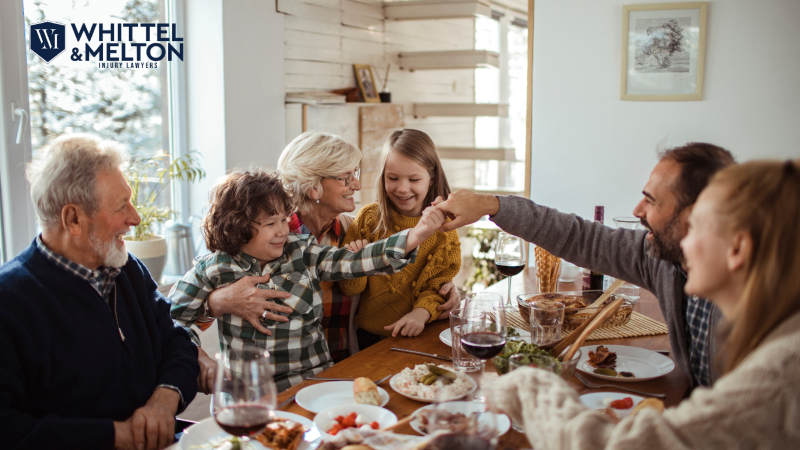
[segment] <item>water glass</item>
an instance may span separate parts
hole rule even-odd
[[[561,339],[561,329],[563,324],[565,307],[563,303],[553,301],[541,300],[530,303],[530,322],[532,334],[532,338],[531,342],[536,345],[544,345]]]
[[[480,369],[481,361],[470,355],[462,348],[461,339],[461,324],[463,309],[455,309],[450,311],[450,326],[452,346],[452,354],[453,366],[455,370],[463,372],[475,372]]]

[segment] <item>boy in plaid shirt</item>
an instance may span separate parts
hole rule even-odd
[[[292,297],[272,299],[276,303],[293,308],[285,323],[266,319],[261,322],[272,334],[262,334],[243,318],[230,314],[221,315],[218,322],[221,349],[230,351],[233,358],[240,358],[250,352],[261,350],[270,351],[277,390],[282,391],[333,365],[321,325],[323,310],[319,281],[337,281],[372,275],[396,273],[415,259],[417,247],[445,222],[445,216],[434,207],[426,210],[417,226],[369,245],[357,252],[319,245],[313,236],[289,234],[289,220],[293,207],[276,174],[256,170],[232,172],[212,189],[210,209],[203,223],[206,246],[212,253],[196,258],[194,267],[170,291],[172,318],[187,329],[201,353],[199,337],[190,327],[194,324],[203,331],[214,321],[205,315],[205,301],[211,291],[246,276],[270,276],[269,284],[258,287],[288,292]]]

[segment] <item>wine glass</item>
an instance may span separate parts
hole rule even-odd
[[[224,431],[245,441],[264,430],[266,426],[274,419],[277,394],[270,362],[269,352],[259,349],[247,349],[240,351],[230,349],[217,354],[218,366],[215,383],[213,404],[214,416],[217,423]]]
[[[507,232],[500,232],[496,240],[495,253],[495,263],[497,268],[500,273],[508,277],[508,289],[507,306],[512,307],[511,298],[511,277],[518,274],[524,269],[526,264],[525,255],[525,246],[522,239]]]
[[[463,309],[460,327],[462,349],[471,355],[481,360],[479,379],[479,389],[475,396],[476,401],[485,401],[486,395],[482,391],[484,372],[484,362],[494,357],[501,352],[506,342],[507,330],[506,313],[503,296],[493,293],[484,292],[469,295]]]

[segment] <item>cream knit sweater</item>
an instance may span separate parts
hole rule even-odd
[[[689,398],[660,414],[652,410],[646,410],[615,425],[602,413],[587,409],[580,401],[576,392],[554,374],[532,369],[520,369],[502,377],[497,383],[495,402],[518,423],[523,423],[527,437],[536,450],[573,449],[577,450],[616,449],[672,450],[677,449],[800,449],[800,312],[789,318],[773,331],[762,344],[733,371],[718,380],[712,388],[697,388]]]

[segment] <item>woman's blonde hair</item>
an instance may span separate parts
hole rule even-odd
[[[745,287],[732,315],[728,320],[725,343],[720,355],[724,362],[725,374],[733,370],[783,321],[800,311],[800,233],[797,228],[800,223],[800,159],[786,162],[755,161],[729,167],[716,174],[709,185],[722,187],[723,199],[718,208],[722,221],[730,232],[746,231],[752,237],[753,248],[745,265]]]
[[[451,191],[434,143],[428,135],[422,131],[411,129],[396,130],[390,135],[384,145],[379,164],[380,170],[377,175],[379,218],[374,231],[378,236],[388,235],[393,226],[391,214],[395,209],[387,197],[384,179],[388,157],[393,152],[418,164],[427,170],[432,182],[424,201],[423,205],[428,207],[439,195],[446,200]]]
[[[305,212],[310,210],[314,201],[306,194],[313,189],[317,190],[318,194],[322,195],[321,179],[325,177],[339,177],[343,174],[353,170],[359,166],[362,156],[360,150],[337,135],[316,131],[308,131],[295,138],[283,151],[278,162],[278,171],[285,187],[297,208]]]

